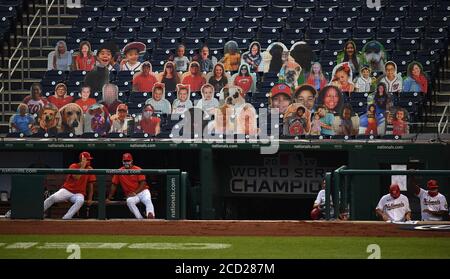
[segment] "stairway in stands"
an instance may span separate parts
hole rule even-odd
[[[5,67],[0,67],[0,73],[3,73],[3,78],[5,89],[4,93],[5,103],[5,119],[1,119],[1,112],[0,115],[0,135],[8,134],[8,122],[10,117],[16,110],[21,101],[26,96],[30,93],[30,87],[33,82],[40,82],[44,74],[47,70],[47,57],[50,52],[55,49],[56,42],[60,40],[64,40],[67,32],[70,29],[73,22],[77,17],[75,13],[79,10],[72,10],[67,8],[65,15],[62,4],[66,1],[61,1],[60,17],[57,12],[58,7],[56,4],[49,10],[49,15],[48,46],[47,43],[46,29],[45,8],[45,1],[40,1],[44,4],[36,4],[36,11],[41,8],[42,18],[42,38],[43,44],[42,57],[40,51],[40,36],[39,31],[31,44],[30,53],[30,76],[28,76],[27,29],[29,25],[26,19],[26,14],[23,15],[24,21],[23,34],[20,29],[20,25],[17,26],[18,34],[17,41],[17,45],[13,45],[11,52],[15,51],[18,44],[22,41],[22,47],[24,51],[24,83],[22,87],[20,65],[12,77],[11,91],[9,89],[8,78],[8,63],[9,57],[5,57]],[[35,14],[31,4],[29,8],[30,14],[30,22]],[[12,67],[18,61],[19,57],[15,56],[12,60]],[[33,32],[37,22],[32,25],[31,31]],[[11,107],[9,105],[9,96],[11,92]],[[13,34],[11,38],[13,41]]]
[[[433,105],[433,111],[429,117],[429,123],[425,126],[424,132],[429,133],[436,133],[438,128],[438,124],[442,116],[444,110],[446,106],[449,106],[446,113],[446,117],[450,117],[450,60],[449,60],[444,70],[444,76],[441,80],[441,88],[440,92],[437,92],[437,96],[436,101]],[[448,52],[450,57],[450,46]],[[450,133],[450,128],[446,130]]]

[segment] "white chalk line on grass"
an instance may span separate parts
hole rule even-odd
[[[15,242],[3,248],[6,249],[27,249],[31,248],[40,249],[66,249],[69,245],[76,244],[82,249],[101,249],[106,250],[108,249],[117,250],[125,248],[136,250],[210,250],[227,249],[232,247],[232,244],[220,243],[170,243],[166,242],[152,243],[114,243],[92,242],[48,242],[38,245],[40,242]],[[7,244],[5,243],[0,243],[0,248]]]

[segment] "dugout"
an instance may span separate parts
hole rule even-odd
[[[103,142],[99,140],[95,142],[62,142],[30,141],[0,142],[0,157],[9,159],[0,161],[0,168],[34,167],[67,168],[70,163],[75,162],[80,151],[87,149],[94,157],[93,167],[98,168],[118,168],[121,164],[121,156],[124,151],[132,152],[136,164],[143,168],[178,168],[189,173],[189,184],[187,188],[187,219],[297,219],[308,219],[311,207],[319,189],[320,181],[324,173],[345,165],[352,169],[389,169],[394,165],[405,165],[410,168],[429,169],[449,169],[450,148],[446,144],[436,143],[388,142],[365,141],[357,143],[353,142],[293,142],[281,143],[277,154],[265,155],[260,154],[261,145],[253,143],[227,144],[152,142],[141,143],[121,141],[117,142]],[[356,220],[376,220],[374,209],[380,197],[386,193],[391,180],[391,175],[355,177],[351,178],[348,197],[351,219]],[[157,183],[152,191],[157,214],[162,219],[166,211],[165,186]],[[436,177],[441,186],[440,191],[449,198],[449,177]],[[418,214],[418,201],[413,197],[409,197],[414,217]],[[2,177],[0,191],[9,191],[9,179]],[[129,216],[128,209],[124,206],[114,215],[123,218]],[[432,177],[417,177],[417,182],[423,182]],[[3,203],[0,209],[2,215],[9,205]]]

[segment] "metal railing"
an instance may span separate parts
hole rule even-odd
[[[325,188],[325,214],[328,221],[331,217],[331,202],[330,198],[331,190],[331,186],[333,186],[333,204],[335,216],[339,217],[340,211],[341,197],[342,199],[342,204],[347,205],[348,185],[351,183],[345,178],[349,176],[360,175],[421,175],[444,176],[450,176],[450,170],[412,170],[414,169],[406,170],[373,169],[347,169],[347,166],[342,166],[332,172],[327,172],[325,176],[326,185]],[[343,193],[340,192],[340,189],[343,184]]]
[[[2,119],[1,123],[6,122],[5,119],[5,108],[4,91],[4,84],[3,73],[0,73],[0,94],[2,97]]]
[[[61,14],[60,9],[60,1],[58,0],[52,0],[50,4],[48,0],[45,1],[46,20],[46,46],[49,46],[49,13],[55,2],[56,1],[57,10],[58,18],[58,26],[60,23],[60,18]]]
[[[447,105],[444,109],[443,113],[438,124],[438,134],[442,134],[447,130],[449,121],[449,117],[450,116],[446,115],[449,105]],[[445,118],[445,123],[444,121]]]
[[[30,60],[31,56],[30,54],[31,44],[37,33],[39,30],[40,38],[40,56],[42,56],[42,17],[41,10],[39,9],[34,16],[29,25],[27,29],[27,41],[28,67],[28,78],[30,78],[31,72],[31,68],[30,66],[31,62]],[[34,23],[38,18],[39,21],[35,28],[36,28],[33,33],[34,34],[30,34]],[[47,35],[47,41],[48,39],[48,33]]]
[[[24,69],[23,60],[24,56],[23,52],[22,43],[21,41],[17,46],[14,52],[8,61],[8,86],[9,92],[8,90],[9,100],[9,108],[11,111],[11,101],[12,81],[12,77],[16,70],[20,63],[21,65],[21,78],[22,90],[24,87]],[[18,59],[13,68],[12,66],[12,62],[16,55],[20,50],[20,56],[18,56]]]

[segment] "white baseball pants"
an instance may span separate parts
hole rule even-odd
[[[64,215],[62,219],[72,219],[72,218],[80,209],[83,206],[84,202],[84,196],[81,194],[76,194],[72,193],[64,188],[61,188],[61,189],[49,197],[44,201],[44,213],[49,208],[55,203],[66,201],[70,201],[73,204],[65,215]]]
[[[146,209],[146,215],[147,217],[150,212],[155,216],[154,212],[154,208],[153,204],[151,200],[151,195],[149,189],[144,189],[146,190],[142,191],[135,196],[127,198],[126,201],[128,206],[131,211],[135,216],[138,219],[143,219],[143,217],[139,211],[139,210],[136,205],[140,202],[141,202],[145,205]]]

